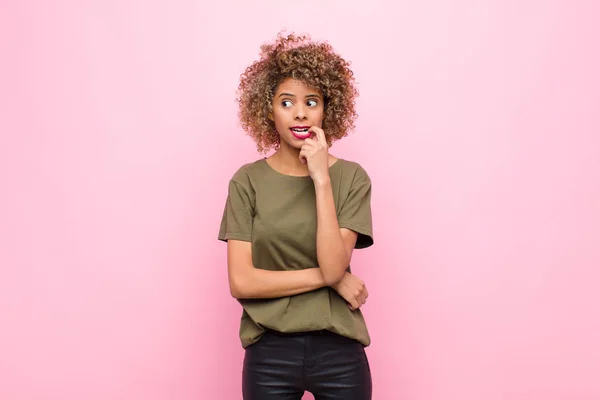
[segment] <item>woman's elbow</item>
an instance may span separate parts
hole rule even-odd
[[[341,281],[344,276],[345,272],[345,270],[342,270],[338,271],[322,271],[323,279],[326,285],[328,286],[332,286],[336,284],[340,281]]]
[[[243,284],[245,280],[247,283],[247,280],[241,279],[234,277],[230,277],[229,282],[230,293],[233,298],[240,299],[251,297],[249,295],[249,289],[247,284]]]
[[[231,285],[230,286],[230,293],[232,297],[236,299],[240,299],[244,298],[244,296],[238,287]]]

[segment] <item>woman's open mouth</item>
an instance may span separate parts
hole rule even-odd
[[[296,126],[290,128],[291,132],[292,132],[293,136],[299,139],[305,139],[310,137],[311,136],[311,132],[309,131],[310,127],[308,126]]]

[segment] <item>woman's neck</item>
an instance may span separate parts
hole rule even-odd
[[[298,176],[308,176],[309,173],[307,164],[302,163],[299,158],[300,150],[294,148],[281,146],[277,151],[267,158],[267,161],[272,168],[285,175]],[[329,153],[329,166],[333,165],[338,159]]]
[[[268,161],[271,166],[279,172],[287,175],[300,176],[304,176],[309,175],[307,165],[301,162],[299,156],[300,150],[286,147],[280,147],[275,153],[268,157]]]

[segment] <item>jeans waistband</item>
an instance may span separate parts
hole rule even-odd
[[[270,329],[268,329],[264,334],[271,334],[277,336],[287,337],[310,336],[341,336],[329,330],[317,330],[298,332],[282,332]]]

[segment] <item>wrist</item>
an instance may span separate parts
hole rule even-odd
[[[321,177],[313,180],[315,187],[317,190],[321,189],[325,189],[331,186],[331,182],[330,177],[327,173],[327,176]]]
[[[341,283],[344,279],[349,273],[346,270],[343,275],[341,279],[338,281],[330,285],[330,287],[337,291],[337,290],[341,284]]]

